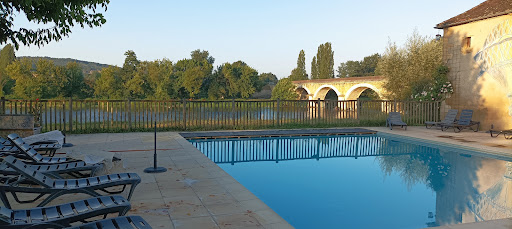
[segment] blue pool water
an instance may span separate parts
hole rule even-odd
[[[298,137],[194,140],[190,142],[264,202],[293,226],[297,228],[417,228],[477,221],[507,217],[508,200],[503,200],[499,192],[506,192],[506,173],[510,166],[505,158],[495,159],[475,155],[474,153],[451,147],[441,147],[399,138],[394,136],[378,134],[379,135],[353,136]],[[498,215],[493,209],[499,209]]]

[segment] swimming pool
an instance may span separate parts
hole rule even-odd
[[[372,135],[303,137],[285,137],[230,139],[188,140],[195,146],[296,228],[418,228],[512,217],[512,199],[507,199],[506,193],[508,185],[512,186],[511,176],[512,166],[507,158],[491,158],[465,150],[447,146],[438,146],[381,133]]]

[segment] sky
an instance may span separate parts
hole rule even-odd
[[[26,47],[21,45],[15,56],[45,56],[61,58],[70,58],[106,64],[123,66],[125,50],[134,50],[139,60],[152,60],[167,58],[174,62],[190,57],[190,52],[197,49],[206,50],[216,59],[214,65],[241,60],[261,73],[272,72],[279,78],[287,77],[296,65],[299,52],[304,49],[306,56],[306,71],[310,74],[310,63],[320,44],[330,41],[334,52],[335,70],[341,62],[349,60],[359,60],[375,53],[383,53],[389,41],[402,45],[415,29],[422,35],[434,37],[443,31],[432,28],[437,24],[470,9],[484,0],[432,0],[428,1],[410,0],[337,0],[332,1],[326,0],[307,1],[303,0],[190,0],[186,1],[164,0],[111,0],[104,15],[107,21],[103,26],[93,28],[74,26],[69,36],[58,42],[52,42],[41,47],[34,46]],[[29,23],[21,13],[15,20],[15,26],[33,28],[38,25]]]

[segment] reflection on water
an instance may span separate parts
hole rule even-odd
[[[414,228],[472,222],[512,217],[512,198],[508,194],[512,189],[512,163],[502,160],[486,157],[451,147],[428,145],[424,143],[408,141],[385,135],[372,135],[368,136],[340,136],[318,137],[191,140],[190,142],[255,194],[296,228],[320,227],[325,228],[338,228],[341,221],[346,228]]]

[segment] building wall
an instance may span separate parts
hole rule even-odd
[[[512,129],[512,39],[508,41],[502,38],[512,37],[512,14],[502,16],[478,21],[444,29],[443,48],[443,61],[449,67],[450,71],[448,76],[454,87],[454,94],[446,100],[446,109],[471,109],[475,111],[473,120],[482,122],[481,128],[488,131],[493,123],[495,129]],[[466,37],[471,37],[471,43],[470,47],[465,47]]]

